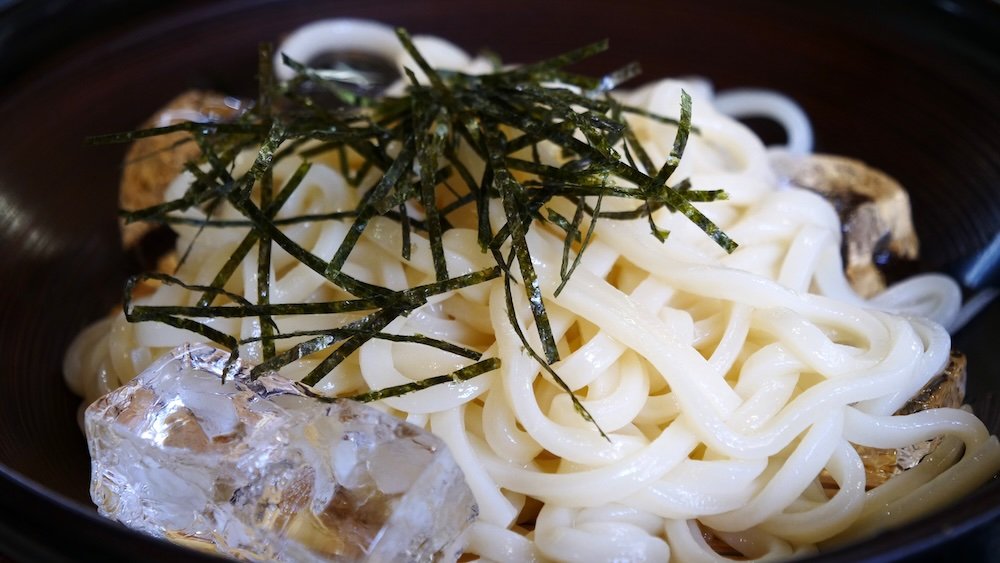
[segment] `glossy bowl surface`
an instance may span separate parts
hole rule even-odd
[[[128,531],[97,516],[88,496],[89,462],[84,441],[75,421],[78,400],[61,383],[61,357],[73,334],[117,303],[124,278],[135,266],[119,247],[115,213],[122,147],[86,147],[82,140],[89,134],[132,129],[179,91],[197,86],[237,94],[252,91],[257,42],[274,41],[300,24],[322,17],[363,17],[449,38],[472,52],[488,46],[510,61],[529,61],[605,37],[612,39],[612,51],[588,63],[586,69],[599,74],[636,59],[648,78],[703,74],[720,89],[739,86],[774,88],[798,100],[814,121],[818,151],[855,156],[892,174],[911,190],[916,225],[923,243],[922,269],[953,269],[971,286],[997,285],[995,259],[982,252],[1000,231],[1000,59],[1000,16],[996,2],[886,2],[744,3],[737,0],[528,2],[365,0],[269,0],[154,3],[105,0],[89,7],[67,2],[0,2],[0,71],[0,552],[24,561],[85,559],[168,561],[202,557]],[[944,553],[989,559],[1000,551],[1000,483],[994,482],[954,506],[910,526],[819,556],[817,560],[933,559]],[[970,399],[984,406],[991,392],[1000,394],[1000,364],[994,357],[1000,326],[1000,305],[994,303],[954,340],[971,357]],[[983,413],[996,433],[1000,409]]]

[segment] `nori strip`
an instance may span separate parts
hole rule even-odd
[[[605,40],[536,63],[479,76],[433,69],[404,30],[397,30],[399,40],[428,80],[422,84],[409,69],[410,84],[404,97],[367,98],[342,86],[356,78],[349,73],[333,76],[285,58],[300,75],[285,85],[273,83],[268,46],[260,47],[258,104],[231,123],[192,123],[91,137],[88,143],[106,144],[186,130],[202,151],[200,160],[187,166],[195,180],[180,198],[144,209],[120,212],[126,220],[193,224],[199,229],[237,227],[251,229],[208,285],[191,284],[164,274],[133,277],[126,289],[126,315],[133,321],[157,321],[195,332],[237,353],[240,345],[261,342],[266,360],[254,369],[255,376],[306,355],[326,354],[302,384],[314,384],[371,338],[431,346],[478,361],[480,352],[424,335],[389,335],[382,330],[394,319],[424,305],[429,297],[503,276],[509,318],[527,351],[570,397],[583,418],[594,421],[550,364],[559,359],[527,236],[535,221],[548,221],[564,232],[557,296],[565,287],[593,238],[598,219],[648,219],[654,236],[665,237],[652,221],[653,212],[663,207],[683,213],[728,252],[736,245],[691,203],[725,199],[722,190],[692,190],[688,179],[668,186],[692,134],[690,97],[683,92],[679,120],[616,102],[607,92],[640,73],[637,64],[626,65],[596,80],[570,71],[566,67],[608,49]],[[349,276],[342,270],[371,219],[380,215],[399,221],[402,238],[401,258],[410,259],[411,229],[422,229],[430,243],[435,282],[396,291]],[[304,178],[313,158],[333,157],[348,183],[359,188],[368,177],[377,175],[355,210],[277,218],[278,211]],[[270,303],[272,243],[351,296],[345,299],[320,303]],[[480,248],[494,256],[495,267],[450,278],[442,240],[456,210],[467,207],[475,212]],[[347,234],[330,260],[319,258],[292,240],[278,227],[310,220],[349,222]],[[668,161],[657,169],[626,118],[634,114],[678,127]],[[149,278],[202,294],[195,307],[136,305],[132,295],[136,282]],[[281,315],[357,313],[362,317],[326,329],[279,334],[273,318]],[[368,401],[397,395],[448,381],[459,381],[499,367],[499,360],[492,357],[447,375],[357,396]],[[512,266],[516,262],[543,353],[532,351],[514,313]],[[257,304],[223,288],[255,244],[257,248]],[[259,317],[261,335],[240,341],[198,321],[207,317]],[[305,160],[275,194],[273,183],[273,164],[296,155]],[[345,107],[323,107],[299,86],[306,82],[339,95]],[[258,152],[248,172],[234,177],[236,155],[251,146]],[[636,209],[605,212],[600,209],[605,197],[636,199]],[[226,200],[243,215],[243,219],[214,220],[212,210]],[[489,211],[492,201],[499,201],[506,221],[494,231]],[[546,205],[559,197],[575,206],[569,219]],[[205,209],[206,219],[182,218],[172,213],[195,206]],[[556,147],[561,165],[552,165],[540,148],[544,143]],[[278,354],[275,342],[292,338],[308,338]],[[425,220],[409,216],[408,205],[423,212]],[[440,200],[438,188],[449,191],[448,203]],[[530,160],[515,155],[527,148]],[[465,192],[449,183],[459,179]]]

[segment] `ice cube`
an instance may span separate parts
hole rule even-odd
[[[91,495],[101,514],[147,533],[245,560],[306,561],[455,561],[461,552],[458,538],[478,513],[472,494],[444,443],[428,432],[368,406],[348,400],[322,402],[305,394],[299,385],[271,374],[251,381],[248,367],[240,365],[223,380],[228,354],[203,344],[176,348],[128,384],[99,399],[86,410],[85,425],[92,461]]]

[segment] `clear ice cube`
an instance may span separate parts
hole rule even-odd
[[[322,402],[308,396],[295,383],[273,375],[251,380],[246,365],[222,378],[229,354],[201,344],[178,348],[124,386],[99,399],[86,410],[85,427],[92,460],[91,495],[101,514],[139,530],[193,547],[245,560],[306,561],[455,561],[462,551],[458,539],[478,512],[471,492],[444,443],[432,434],[371,407],[348,400]]]

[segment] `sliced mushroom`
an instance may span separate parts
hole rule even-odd
[[[840,216],[842,227],[842,250],[845,272],[853,288],[863,297],[871,297],[886,288],[886,279],[877,266],[886,264],[890,260],[915,260],[920,249],[912,222],[909,198],[904,188],[890,176],[855,159],[830,155],[797,155],[775,150],[770,157],[770,162],[778,177],[786,183],[816,192],[831,202]]]
[[[894,414],[905,415],[933,408],[960,408],[964,402],[967,374],[967,361],[964,354],[953,350],[948,364],[945,369],[931,380]],[[941,440],[940,437],[897,449],[888,449],[859,446],[855,447],[862,459],[866,472],[866,487],[870,489],[880,485],[895,475],[916,466],[937,447]],[[821,476],[821,481],[827,490],[836,490],[837,485],[825,470]]]
[[[182,171],[185,164],[199,156],[201,152],[188,132],[175,132],[138,139],[131,144],[126,154],[124,169],[119,192],[119,206],[125,210],[135,210],[163,203],[166,187]],[[142,128],[162,127],[186,121],[197,122],[221,122],[234,120],[246,108],[243,102],[214,92],[191,90],[176,97],[143,124]],[[126,224],[122,221],[122,242],[126,250],[134,250],[143,238],[155,229],[154,225],[142,221]]]

